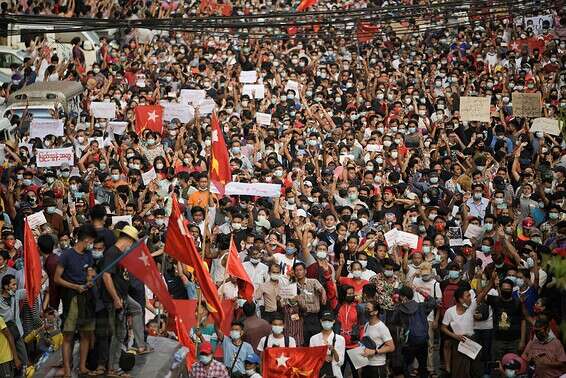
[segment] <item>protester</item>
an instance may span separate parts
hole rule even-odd
[[[345,1],[130,2],[126,3],[40,2],[2,2],[0,10],[10,24],[48,17],[50,25],[89,29],[88,40],[78,31],[65,43],[56,36],[12,33],[1,41],[24,49],[25,59],[5,65],[10,78],[0,86],[0,164],[0,268],[2,316],[17,352],[0,356],[0,366],[6,376],[23,375],[23,368],[46,366],[38,352],[49,338],[39,329],[54,310],[63,336],[60,350],[63,367],[54,373],[129,376],[119,365],[120,350],[131,349],[141,359],[152,350],[153,337],[176,336],[186,349],[190,376],[268,375],[253,352],[266,356],[266,348],[296,349],[344,338],[344,347],[330,348],[324,370],[343,377],[452,374],[465,376],[527,374],[554,377],[563,366],[560,353],[564,340],[564,257],[566,253],[566,151],[562,130],[566,109],[566,16],[563,1],[475,4]],[[61,88],[75,81],[83,86],[81,93],[44,112],[32,104],[13,107],[16,91],[41,83]],[[137,255],[146,275],[138,278],[123,259],[137,246],[146,245],[150,255]],[[483,347],[475,360],[457,350],[463,340],[478,342]],[[370,364],[356,370],[347,352],[362,347]],[[241,264],[227,266],[232,240]],[[72,366],[75,341],[79,341],[79,366]],[[111,20],[113,29],[101,30],[101,20]],[[38,298],[25,299],[38,286]]]

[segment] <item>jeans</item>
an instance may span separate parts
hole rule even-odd
[[[478,357],[482,363],[485,374],[491,373],[487,367],[487,363],[491,360],[491,350],[493,333],[493,329],[483,329],[481,330],[478,329],[474,330],[476,338],[478,343],[482,345],[482,348]]]
[[[428,342],[424,342],[424,343],[416,345],[407,345],[402,348],[404,363],[404,373],[405,377],[410,377],[410,368],[415,358],[417,359],[418,363],[418,376],[422,378],[428,377],[427,364],[427,358]]]
[[[138,302],[128,295],[123,301],[123,310],[117,311],[112,304],[108,305],[109,324],[112,334],[109,353],[109,368],[113,370],[119,369],[119,362],[122,348],[127,332],[127,323],[126,316],[132,316],[132,328],[136,345],[140,348],[147,348],[144,338],[144,329],[142,309]]]
[[[492,361],[500,361],[503,355],[510,353],[518,353],[519,340],[499,340],[494,338],[492,342],[491,349],[491,355]]]
[[[318,313],[306,313],[303,318],[303,341],[304,339],[303,345],[308,346],[310,342],[311,337],[317,334],[321,331],[321,326]]]

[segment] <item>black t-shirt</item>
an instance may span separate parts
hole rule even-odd
[[[512,341],[520,339],[521,322],[523,315],[520,302],[518,298],[512,298],[512,300],[506,301],[499,296],[494,296],[488,295],[487,302],[492,308],[493,312],[493,317],[494,337],[500,340]]]
[[[375,221],[380,221],[385,219],[386,222],[391,223],[402,222],[402,205],[394,204],[390,207],[386,207],[386,205],[383,205],[381,210],[375,213],[374,218]]]
[[[104,241],[105,248],[107,249],[114,245],[116,241],[116,238],[113,232],[108,229],[104,227],[96,230],[98,238],[103,239]]]
[[[111,274],[114,286],[119,297],[124,298],[128,295],[129,285],[130,287],[128,272],[124,269],[117,264],[107,271]],[[122,253],[116,246],[112,246],[105,251],[104,254],[103,267],[105,268],[118,258]],[[114,301],[108,292],[105,287],[103,293],[103,298],[104,302],[109,303]]]

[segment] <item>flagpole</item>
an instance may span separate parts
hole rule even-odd
[[[136,248],[140,245],[145,242],[146,238],[143,238],[134,243],[125,253],[120,254],[120,256],[113,261],[94,277],[92,281],[94,282],[101,278],[102,276],[116,265],[124,258]]]

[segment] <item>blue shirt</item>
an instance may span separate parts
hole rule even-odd
[[[238,353],[238,356],[234,367],[233,372],[245,373],[244,361],[249,354],[255,353],[251,345],[247,342],[243,342],[241,349],[239,353],[238,352],[239,346],[235,345],[234,344],[229,336],[225,336],[222,342],[222,345],[224,357],[224,364],[227,368],[229,372],[232,366],[235,357],[237,353]]]
[[[525,296],[525,300],[524,304],[530,316],[534,314],[534,305],[538,299],[539,295],[537,290],[531,286],[525,291],[524,296]],[[516,298],[519,298],[519,290],[515,290],[512,295]]]
[[[73,249],[75,248],[70,248],[63,251],[59,258],[58,265],[62,266],[65,269],[61,277],[65,280],[72,283],[81,285],[86,283],[86,272],[88,267],[94,265],[94,260],[90,250],[86,251],[82,254]]]

